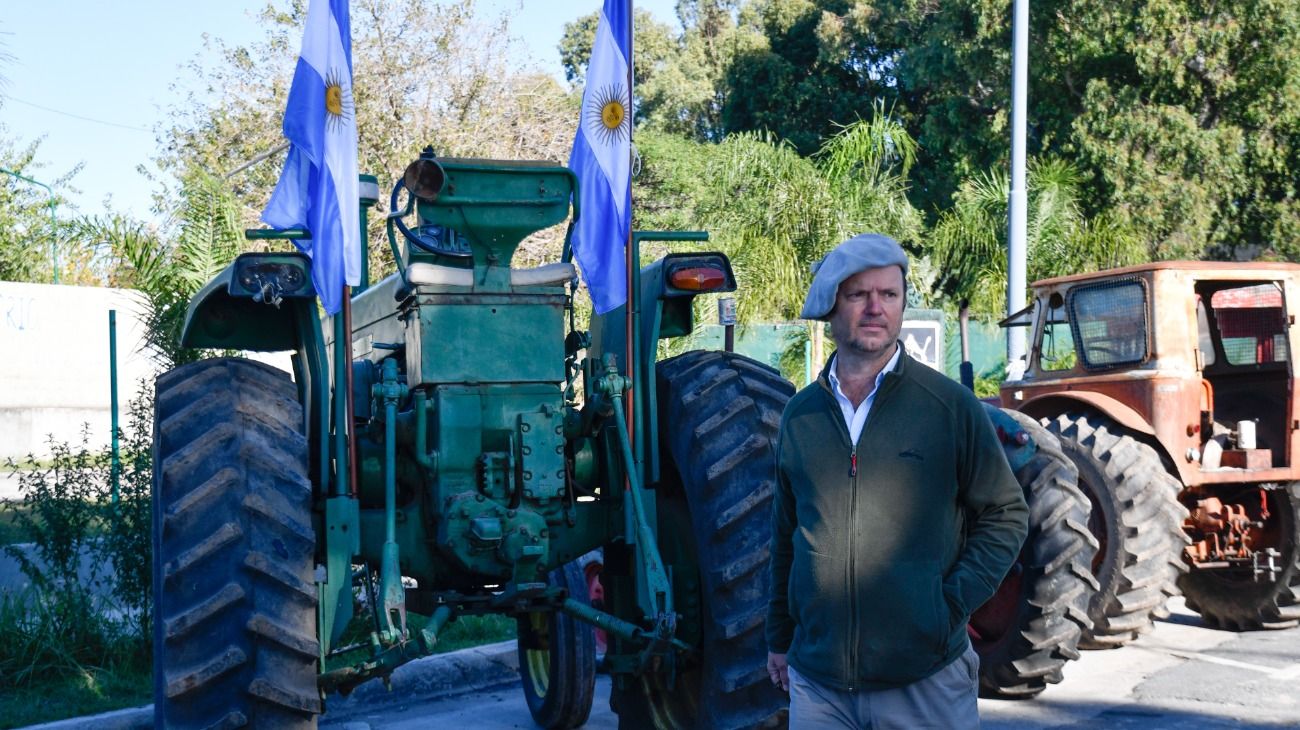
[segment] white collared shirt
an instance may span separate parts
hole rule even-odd
[[[828,373],[828,377],[834,397],[839,405],[852,443],[856,446],[881,383],[886,375],[897,367],[902,347],[896,346],[895,353],[877,375],[871,391],[855,410],[851,400],[842,392],[837,374],[838,362],[838,354],[835,355]]]

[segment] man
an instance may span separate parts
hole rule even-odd
[[[1027,506],[983,407],[968,390],[903,353],[898,340],[905,306],[908,257],[894,239],[866,233],[843,242],[819,263],[801,315],[806,319],[829,320],[836,351],[816,382],[796,394],[784,411],[779,435],[777,484],[773,507],[772,592],[766,628],[771,681],[789,691],[791,728],[978,728],[977,693],[978,660],[965,633],[969,614],[991,596],[1016,557],[1027,530]]]

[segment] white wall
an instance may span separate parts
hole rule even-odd
[[[136,396],[141,380],[154,378],[156,368],[142,349],[143,326],[140,321],[140,294],[130,290],[5,282],[0,282],[0,462],[6,457],[18,459],[28,454],[47,455],[49,434],[57,440],[78,444],[83,423],[89,425],[91,448],[107,447],[111,422],[108,311],[116,308],[119,416],[125,428],[128,402]]]

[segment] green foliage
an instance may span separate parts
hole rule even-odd
[[[832,0],[765,0],[748,5],[741,13],[741,22],[761,33],[764,40],[739,51],[727,70],[722,124],[727,131],[764,130],[791,144],[800,154],[813,154],[840,126],[857,121],[878,99],[895,97],[885,60],[869,42],[863,42],[865,29],[872,28],[876,11],[866,4]]]
[[[1059,160],[1034,160],[1028,172],[1027,222],[1028,280],[1138,263],[1147,259],[1142,239],[1130,228],[1105,213],[1089,221],[1084,218],[1080,202],[1080,176],[1073,166]],[[969,301],[973,313],[986,319],[1005,316],[1007,279],[1006,254],[1007,203],[1009,190],[1008,174],[997,168],[964,181],[955,195],[952,207],[942,212],[929,235],[930,251],[941,274],[937,283],[941,291],[957,300]]]
[[[184,181],[176,211],[177,233],[169,240],[144,224],[119,215],[81,219],[76,228],[79,239],[105,241],[110,253],[108,284],[137,290],[143,298],[145,346],[161,369],[169,369],[205,357],[205,352],[180,347],[180,338],[188,305],[192,296],[231,262],[245,247],[234,194],[226,182],[197,168]]]
[[[643,10],[634,10],[635,34],[633,68],[637,130],[659,130],[699,141],[719,141],[724,136],[722,113],[726,103],[726,77],[728,69],[739,55],[761,47],[764,41],[757,28],[737,22],[737,13],[741,0],[683,0],[677,3],[677,14],[685,30],[675,37],[671,29]],[[593,13],[566,24],[559,48],[566,78],[576,86],[583,84],[599,13]]]
[[[372,281],[396,271],[382,230],[392,185],[427,144],[444,156],[567,160],[577,116],[577,101],[550,74],[527,62],[527,51],[511,31],[507,13],[492,18],[473,2],[442,3],[435,0],[370,0],[354,5],[351,16],[354,108],[358,130],[358,170],[377,176],[382,195],[369,217],[369,261]],[[251,43],[235,45],[211,38],[204,40],[213,61],[194,62],[178,85],[203,91],[187,93],[169,110],[157,165],[185,186],[200,171],[222,180],[234,198],[239,227],[255,227],[282,169],[283,154],[267,154],[282,144],[281,120],[300,42],[306,2],[272,3],[255,18],[263,34]],[[555,227],[527,239],[515,259],[521,267],[558,259],[564,227]],[[172,209],[176,194],[164,185],[159,195],[160,208]]]
[[[80,683],[93,690],[104,677],[149,671],[151,632],[151,431],[151,403],[139,398],[130,405],[129,429],[123,434],[119,500],[112,500],[111,455],[89,448],[85,434],[79,444],[72,445],[51,440],[49,460],[26,459],[23,470],[11,460],[7,466],[17,476],[22,502],[2,505],[17,527],[31,539],[30,553],[13,545],[3,547],[32,584],[28,594],[0,594],[0,626],[7,640],[0,642],[0,703],[6,692],[48,684]]]
[[[152,669],[148,664],[141,666],[129,666],[111,670],[101,669],[90,670],[65,680],[44,681],[36,686],[0,687],[0,730],[16,728],[68,718],[90,715],[149,704],[152,694]],[[0,634],[8,636],[15,617],[4,613],[4,609],[0,606]]]
[[[461,617],[445,626],[440,634],[435,653],[444,653],[470,647],[510,640],[516,638],[516,621],[511,617],[493,614],[478,616],[467,616]]]
[[[1181,0],[1099,3],[1088,0],[1057,0],[1032,7],[1030,35],[1030,148],[1039,158],[1067,160],[1077,172],[1076,197],[1082,217],[1139,239],[1146,257],[1299,256],[1300,210],[1294,173],[1300,161],[1300,5],[1282,0],[1211,4]],[[809,155],[834,133],[834,124],[852,122],[873,100],[886,99],[920,145],[909,198],[935,220],[951,205],[964,205],[986,171],[1005,167],[1009,135],[1010,15],[1006,4],[975,0],[920,4],[911,0],[755,0],[741,8],[740,17],[758,17],[765,45],[738,56],[730,67],[723,119],[725,131],[767,130]]]
[[[55,195],[56,215],[52,223],[49,194],[44,188],[0,172],[0,281],[49,283],[53,277],[51,246],[67,234],[57,212],[64,209],[66,201]],[[76,170],[52,180],[33,163],[39,148],[40,140],[21,146],[6,137],[4,127],[0,124],[0,167],[50,185],[56,191],[70,182]],[[60,251],[60,258],[68,259],[68,251]]]
[[[999,396],[1001,384],[1007,376],[1005,363],[999,363],[997,369],[987,374],[978,374],[975,379],[974,392],[977,398],[991,398]]]
[[[450,621],[440,630],[433,654],[440,654],[477,646],[516,639],[516,621],[512,617],[496,614],[459,616]],[[374,615],[358,601],[356,605],[356,613],[345,629],[340,640],[340,646],[356,646],[357,648],[329,656],[325,663],[325,670],[330,671],[355,664],[369,659],[369,635],[374,629]],[[412,613],[407,613],[407,626],[412,635],[421,631],[429,624],[428,617]]]
[[[704,226],[717,232],[718,241],[730,257],[743,286],[738,296],[738,316],[742,322],[796,320],[811,279],[811,265],[845,238],[866,231],[884,232],[915,250],[921,239],[922,219],[906,198],[908,170],[916,147],[911,137],[878,105],[870,120],[851,124],[827,141],[813,158],[801,157],[791,145],[754,133],[733,135],[718,146],[708,172],[712,192],[698,211]]]

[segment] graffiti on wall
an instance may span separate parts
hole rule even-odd
[[[4,327],[9,330],[24,331],[32,328],[34,323],[33,314],[35,297],[28,296],[0,294],[0,311],[3,315]]]

